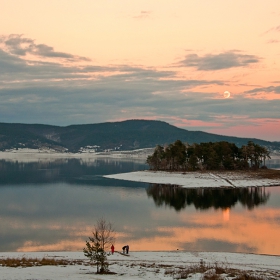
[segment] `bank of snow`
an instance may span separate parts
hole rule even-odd
[[[202,188],[233,187],[249,187],[272,186],[280,186],[280,179],[275,179],[257,178],[249,173],[225,172],[218,173],[204,172],[195,172],[179,173],[144,171],[137,171],[139,172],[122,173],[120,174],[106,175],[103,177],[109,178],[132,181],[149,183],[160,184],[168,184],[177,185],[181,186],[185,188],[197,188],[204,187]]]
[[[81,264],[61,266],[42,266],[21,268],[0,267],[0,279],[55,279],[59,280],[66,279],[107,279],[105,280],[118,279],[174,279],[174,273],[172,273],[191,266],[198,266],[202,263],[206,266],[213,266],[217,265],[226,268],[231,268],[253,273],[256,277],[261,276],[265,279],[280,279],[280,257],[276,256],[234,253],[210,252],[190,252],[176,251],[174,252],[131,252],[129,256],[124,256],[117,253],[108,257],[110,265],[109,270],[117,274],[107,275],[99,275],[95,274],[96,268],[88,265],[88,261],[85,257],[82,252],[55,252],[11,253],[0,253],[0,258],[44,258],[42,257],[50,258],[72,260],[82,260]],[[198,280],[203,279],[201,273],[194,273],[187,278],[191,280]]]

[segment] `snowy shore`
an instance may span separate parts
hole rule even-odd
[[[137,171],[139,172],[122,173],[120,174],[106,175],[103,177],[109,178],[132,181],[149,183],[160,184],[168,184],[177,185],[181,186],[185,188],[213,188],[224,187],[228,188],[245,187],[275,186],[280,186],[280,179],[272,179],[256,177],[254,173],[238,172],[193,172],[179,173],[144,171]]]
[[[37,149],[21,148],[19,149],[15,149],[3,151],[0,151],[0,159],[17,159],[19,160],[28,158],[29,159],[57,158],[80,158],[101,157],[124,158],[140,158],[145,161],[149,155],[152,155],[154,151],[154,148],[149,148],[132,150],[128,151],[118,151],[96,152],[87,151],[76,153],[60,152],[50,149]],[[280,160],[280,153],[272,153],[270,155],[272,160]]]
[[[149,148],[150,149],[139,149],[131,151],[119,151],[97,152],[86,152],[76,153],[58,152],[53,150],[45,149],[16,149],[5,151],[0,151],[0,159],[7,160],[24,162],[37,161],[43,161],[48,160],[52,161],[58,159],[66,159],[73,158],[87,160],[99,158],[131,159],[136,160],[140,160],[145,162],[147,156],[153,153],[153,149]]]
[[[49,149],[34,149],[23,148],[19,149],[15,149],[3,151],[0,151],[0,159],[25,161],[32,160],[57,159],[60,158],[82,158],[86,159],[95,158],[108,158],[106,157],[114,158],[127,159],[125,158],[132,159],[140,159],[146,161],[147,157],[153,153],[154,148],[139,149],[126,151],[119,151],[97,152],[81,152],[77,153],[59,152]],[[280,160],[280,154],[278,153],[271,154],[271,159]]]
[[[124,256],[118,253],[108,256],[109,266],[110,271],[117,274],[99,275],[95,274],[97,267],[88,265],[88,261],[85,257],[82,252],[43,252],[21,253],[14,252],[12,253],[0,253],[0,259],[15,258],[49,258],[79,261],[79,264],[59,266],[48,266],[18,267],[16,268],[0,266],[0,279],[56,279],[60,280],[67,279],[71,280],[82,279],[104,279],[109,280],[118,278],[119,279],[176,279],[176,275],[179,271],[189,267],[198,267],[202,264],[208,267],[214,267],[217,265],[224,268],[236,269],[251,273],[256,276],[261,276],[265,279],[280,279],[280,256],[261,255],[234,253],[212,252],[188,252],[180,251],[164,252],[130,252],[130,256]],[[191,274],[187,279],[196,280],[203,279],[203,273],[196,272]],[[225,279],[232,279],[225,276]],[[212,269],[209,273],[214,273]]]

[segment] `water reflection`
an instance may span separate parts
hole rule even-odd
[[[280,187],[266,188],[256,188],[237,190],[197,190],[181,189],[177,187],[149,186],[148,184],[101,178],[103,174],[127,172],[146,168],[145,162],[125,161],[114,159],[93,159],[88,161],[74,160],[63,160],[28,162],[14,162],[0,161],[0,251],[57,251],[61,250],[76,251],[81,251],[92,229],[93,225],[98,218],[103,217],[113,223],[118,234],[116,249],[119,250],[123,244],[130,244],[132,250],[174,250],[178,249],[195,251],[202,250],[276,254],[280,254],[279,236],[280,232]],[[156,208],[155,203],[162,206]]]
[[[150,184],[146,191],[148,196],[153,198],[156,206],[169,206],[177,211],[180,211],[190,205],[194,205],[196,209],[205,210],[210,208],[219,209],[226,209],[231,208],[239,202],[246,208],[251,210],[256,207],[267,202],[270,195],[266,187],[256,187],[232,189],[185,189],[175,185]]]
[[[102,175],[118,173],[130,172],[138,170],[143,170],[147,169],[147,165],[143,162],[127,160],[121,161],[117,159],[105,158],[106,159],[94,158],[85,160],[74,158],[66,159],[57,159],[40,161],[24,162],[0,160],[0,187],[7,184],[12,185],[34,184],[39,185],[49,183],[53,184],[62,182],[65,183],[85,185],[90,185],[88,184],[96,185],[97,183],[103,185],[108,185],[108,181],[103,179]],[[111,185],[117,182],[112,180],[109,185]],[[129,185],[128,181],[123,184]]]
[[[278,158],[273,158],[275,159],[271,159],[266,161],[266,165],[268,168],[275,169],[279,169],[280,167],[280,159]]]

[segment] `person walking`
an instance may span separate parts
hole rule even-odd
[[[129,252],[129,245],[126,245],[126,254],[130,253]]]
[[[112,256],[114,253],[114,245],[112,243],[111,250]]]

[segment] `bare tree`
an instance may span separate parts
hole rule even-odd
[[[107,260],[106,249],[109,249],[111,245],[115,242],[115,232],[111,223],[106,221],[103,217],[96,222],[93,230],[92,235],[86,243],[86,248],[83,249],[84,255],[90,259],[90,260],[95,262],[97,266],[97,273],[106,273],[108,270],[108,264]]]
[[[101,242],[101,246],[103,250],[109,249],[112,244],[115,243],[115,231],[111,223],[106,221],[104,218],[102,218],[98,220],[95,226],[95,230],[97,229],[99,233],[99,235]]]

